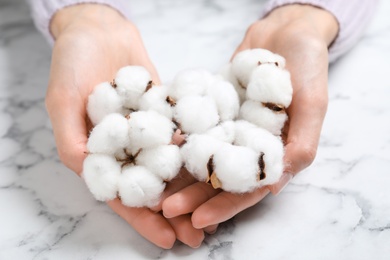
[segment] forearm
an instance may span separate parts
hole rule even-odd
[[[128,3],[124,0],[65,0],[27,0],[30,6],[32,16],[35,24],[37,28],[44,36],[50,44],[53,44],[54,40],[52,32],[50,27],[53,17],[59,10],[63,10],[66,6],[67,7],[84,3],[98,4],[108,6],[115,10],[122,16],[128,20],[130,16],[130,12],[128,7]]]
[[[301,4],[315,6],[327,11],[334,16],[337,21],[339,28],[337,36],[329,47],[329,61],[332,62],[349,50],[358,40],[361,36],[370,20],[371,19],[378,4],[379,0],[352,0],[347,2],[336,0],[326,0],[328,1],[320,0],[271,0],[266,6],[263,12],[262,17],[266,16],[273,10],[278,7],[291,4]]]

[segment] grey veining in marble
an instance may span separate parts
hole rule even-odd
[[[170,250],[162,250],[146,241],[104,204],[96,202],[89,193],[81,179],[63,166],[58,158],[49,119],[45,110],[44,99],[49,73],[51,49],[34,27],[27,7],[23,1],[0,0],[0,237],[0,259],[254,259],[390,259],[390,42],[390,1],[383,0],[374,19],[358,44],[341,59],[330,67],[329,80],[329,109],[325,120],[317,157],[313,165],[296,177],[279,196],[269,196],[256,206],[247,210],[221,226],[216,234],[207,236],[201,248],[193,249],[178,243]],[[132,0],[133,17],[143,36],[147,48],[164,82],[169,82],[179,70],[191,67],[201,67],[214,71],[228,61],[249,25],[259,16],[263,2],[254,0],[175,1]]]

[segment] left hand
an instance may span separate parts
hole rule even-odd
[[[140,35],[135,25],[128,21],[116,11],[105,5],[91,4],[80,4],[62,9],[56,13],[51,22],[51,31],[56,40],[53,50],[50,77],[46,98],[46,106],[51,121],[60,159],[69,168],[79,175],[82,173],[83,161],[86,157],[88,134],[92,127],[87,116],[86,107],[88,97],[95,85],[105,81],[111,81],[117,70],[125,65],[142,65],[151,73],[154,82],[159,83],[159,78],[156,70],[148,56]],[[124,206],[118,198],[107,202],[108,206],[126,221],[141,235],[151,242],[162,248],[171,248],[177,239],[192,247],[199,247],[204,237],[203,230],[194,229],[189,216],[181,216],[167,220],[157,209],[153,211],[147,208],[132,208]],[[192,179],[178,178],[178,180],[169,185],[168,191],[173,192],[181,187],[190,185]]]
[[[165,217],[170,218],[192,213],[191,221],[194,227],[212,233],[216,230],[219,224],[231,218],[240,212],[254,205],[260,201],[271,191],[276,194],[284,187],[293,176],[310,165],[315,157],[323,121],[326,113],[327,107],[328,47],[337,35],[338,25],[334,17],[326,11],[312,6],[304,5],[287,5],[275,9],[265,18],[254,23],[248,30],[243,41],[237,49],[236,53],[245,49],[260,48],[268,49],[285,57],[287,68],[290,72],[294,90],[292,103],[288,110],[289,120],[284,128],[285,154],[284,159],[285,165],[284,174],[279,182],[269,187],[262,187],[250,193],[236,194],[214,189],[206,183],[197,182],[177,192],[163,201],[162,209]]]

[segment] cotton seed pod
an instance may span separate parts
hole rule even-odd
[[[123,100],[123,103],[126,108],[134,110],[139,110],[139,100],[142,94],[151,86],[152,82],[150,73],[142,66],[127,66],[120,69],[116,74],[114,82],[114,86],[119,94]]]
[[[130,146],[128,147],[130,152],[133,153],[137,152],[140,148],[148,148],[163,145],[169,144],[171,141],[175,125],[169,119],[162,115],[152,110],[147,111],[143,111],[133,112],[130,116],[128,121],[129,127],[129,136]]]
[[[246,94],[248,99],[257,101],[265,103],[271,103],[283,109],[287,108],[291,104],[293,90],[290,77],[290,73],[273,65],[268,64],[264,64],[259,66],[253,70],[247,90]]]
[[[240,113],[239,118],[250,122],[256,125],[269,131],[273,134],[278,136],[281,135],[281,131],[287,119],[287,115],[285,111],[281,112],[276,112],[266,107],[261,103],[256,101],[250,100],[246,100],[242,105],[240,109]]]
[[[119,151],[122,151],[125,147],[129,145],[129,134],[128,136],[129,126],[127,120],[123,115],[117,113],[113,113],[108,115],[97,125],[93,128],[88,139],[87,148],[89,153],[101,153],[113,155]]]
[[[228,81],[234,86],[235,90],[239,97],[240,105],[245,101],[246,97],[246,89],[240,86],[237,79],[233,74],[231,69],[232,65],[232,63],[227,63],[229,64],[225,64],[220,70],[218,75],[223,79]]]
[[[135,166],[133,167],[125,167],[123,170],[118,183],[119,191],[119,196],[123,204],[130,207],[152,207],[158,204],[161,195],[165,188],[165,184],[161,178],[152,173],[146,168],[142,166]]]
[[[176,105],[174,108],[174,117],[175,121],[179,124],[182,131],[189,134],[196,133],[200,134],[217,125],[219,121],[219,117],[217,107],[214,100],[208,96],[187,96],[177,101]]]
[[[224,121],[226,122],[222,122],[218,125],[206,131],[205,134],[223,142],[229,143],[233,143],[233,142],[235,138],[235,125],[234,121]]]
[[[265,49],[256,49],[250,49],[242,51],[236,54],[232,61],[232,73],[237,79],[242,88],[247,88],[253,69],[257,67],[260,64],[272,63],[272,64],[281,68],[284,68],[285,64],[285,60],[284,58]]]
[[[219,116],[221,121],[234,120],[238,115],[239,111],[240,103],[238,95],[233,86],[230,82],[223,80],[215,80],[214,84],[209,87],[206,92],[208,96],[212,97],[216,104],[218,110]]]
[[[264,172],[265,176],[260,182],[261,185],[267,185],[275,183],[279,180],[282,175],[284,166],[283,167],[284,147],[282,141],[280,137],[275,136],[268,131],[264,129],[253,126],[255,125],[250,124],[245,121],[236,121],[236,137],[234,142],[236,145],[248,147],[252,149],[258,154],[264,153],[263,159],[264,163]]]
[[[210,175],[218,180],[218,183],[223,190],[235,193],[244,193],[252,191],[259,186],[259,179],[262,173],[259,164],[261,154],[256,153],[254,150],[247,147],[228,144],[223,144],[210,159],[209,163]],[[215,179],[213,184],[215,188]]]
[[[161,178],[165,181],[169,181],[176,177],[179,171],[182,166],[182,161],[179,147],[175,145],[162,145],[152,148],[143,149],[137,157],[136,162],[137,165],[141,165],[145,167],[153,173]]]
[[[97,85],[94,89],[92,93],[88,96],[87,111],[88,115],[93,125],[97,125],[106,115],[113,113],[118,113],[121,111],[123,103],[122,100],[114,88],[111,86],[109,82],[104,82]]]
[[[176,101],[184,97],[189,96],[200,95],[204,95],[208,87],[212,84],[215,79],[211,73],[206,70],[202,69],[188,69],[179,72],[175,77],[169,89],[169,96],[173,97]]]
[[[83,171],[82,176],[84,179],[88,188],[95,198],[100,201],[107,201],[116,198],[118,189],[118,184],[119,178],[121,174],[121,169],[120,165],[113,156],[102,154],[89,154],[85,159],[83,163]]]
[[[173,110],[171,104],[166,100],[168,96],[168,87],[166,86],[153,86],[153,87],[143,94],[142,95],[139,101],[139,109],[143,111],[152,110],[153,110],[161,114],[170,119],[172,119]]]
[[[181,153],[185,168],[199,181],[206,181],[209,176],[207,166],[207,164],[210,158],[219,148],[222,144],[224,143],[210,136],[204,135],[193,134],[188,137],[186,142],[181,149]]]
[[[244,133],[244,132],[253,128],[259,128],[256,125],[245,120],[236,120],[235,122],[234,120],[235,130],[236,135],[240,133]]]

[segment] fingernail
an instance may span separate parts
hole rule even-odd
[[[169,214],[167,214],[163,211],[162,210],[162,215],[166,218],[170,218]]]
[[[216,233],[217,229],[214,229],[214,230],[206,232],[211,235]]]

